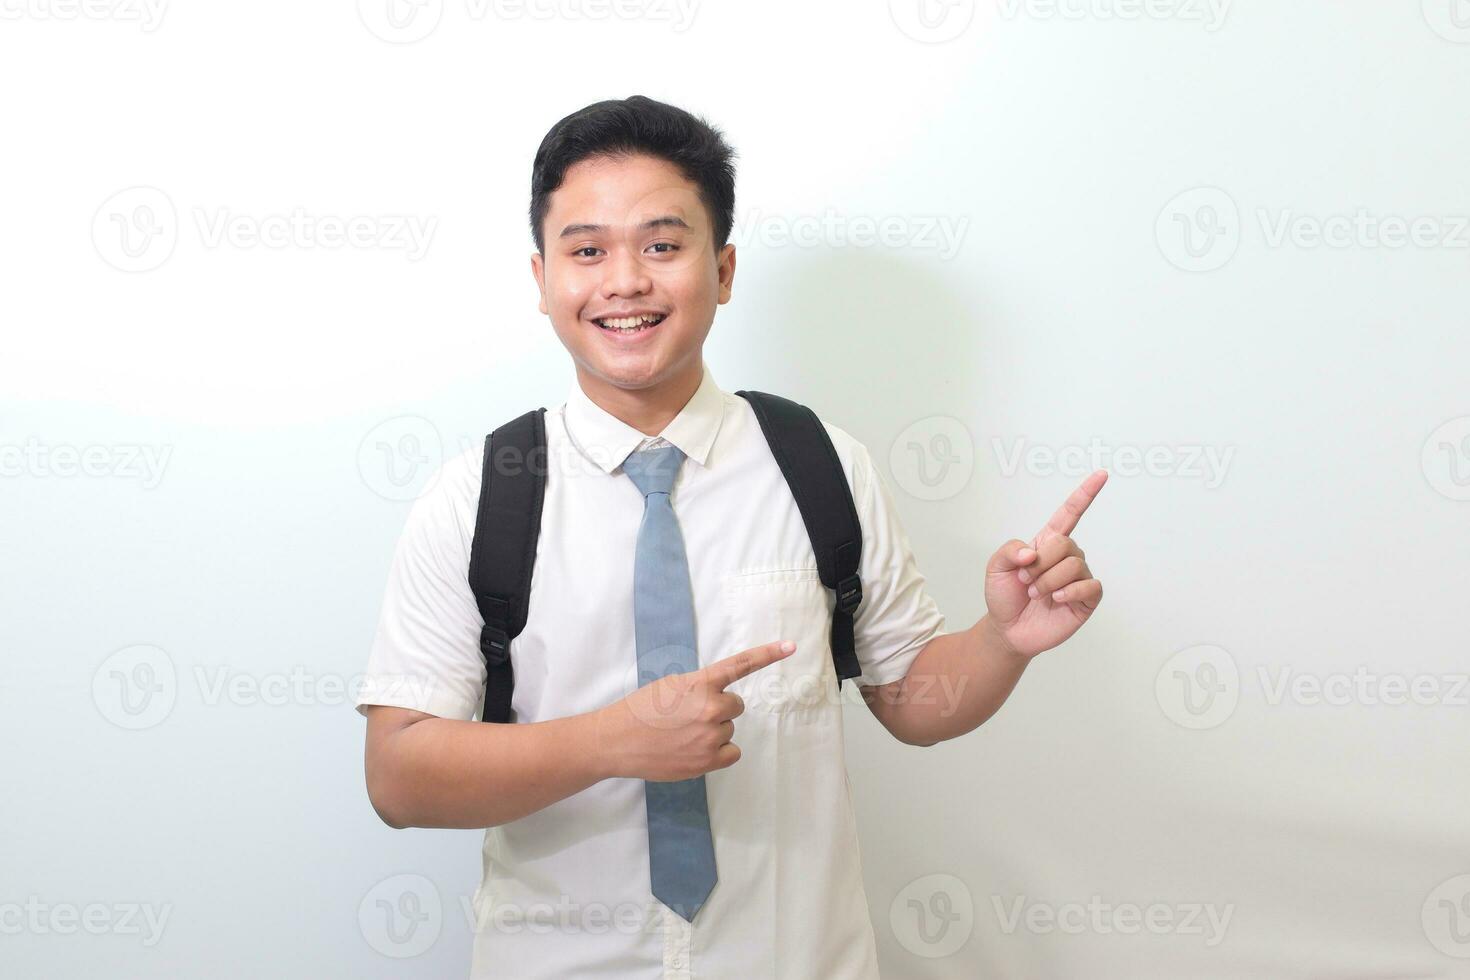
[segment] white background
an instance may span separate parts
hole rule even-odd
[[[1108,598],[1082,633],[1032,665],[1002,713],[974,734],[922,751],[897,744],[856,704],[849,709],[849,764],[884,975],[897,978],[1470,977],[1465,600],[1470,451],[1468,357],[1470,4],[1439,0],[1207,4],[1202,0],[809,4],[632,1],[620,8],[430,0],[393,22],[380,2],[212,4],[0,0],[3,121],[0,629],[5,790],[0,796],[0,971],[9,976],[462,976],[467,968],[480,834],[384,828],[367,804],[351,685],[364,664],[389,558],[408,505],[438,464],[516,413],[564,398],[572,366],[536,305],[526,215],[532,153],[552,122],[588,102],[642,92],[706,115],[738,147],[738,274],[704,352],[718,382],[798,397],[872,448],[951,630],[982,615],[982,564],[1005,538],[1029,536],[1098,459],[1112,477],[1076,533]],[[363,240],[333,246],[330,226],[352,218]]]

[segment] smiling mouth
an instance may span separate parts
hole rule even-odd
[[[634,334],[642,332],[656,326],[666,318],[666,314],[654,314],[637,317],[593,319],[593,322],[600,328],[613,334]]]

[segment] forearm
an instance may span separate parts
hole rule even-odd
[[[938,636],[926,643],[902,680],[882,687],[862,690],[873,712],[890,732],[905,743],[926,746],[968,733],[988,720],[1010,696],[1029,661],[1006,646],[986,616],[966,631]]]
[[[372,801],[384,820],[394,827],[485,828],[518,819],[568,797],[611,775],[611,763],[598,738],[596,712],[542,722],[518,724],[497,724],[428,717],[386,734],[381,749],[370,756],[368,779],[370,789],[379,788]]]

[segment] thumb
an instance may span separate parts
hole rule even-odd
[[[1037,553],[1030,543],[1019,539],[1012,539],[1001,546],[991,557],[986,569],[987,574],[1001,574],[1014,571],[1036,561]]]

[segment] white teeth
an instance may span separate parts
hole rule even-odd
[[[634,330],[649,322],[658,319],[658,315],[645,315],[638,317],[604,319],[597,321],[606,327],[621,330]]]

